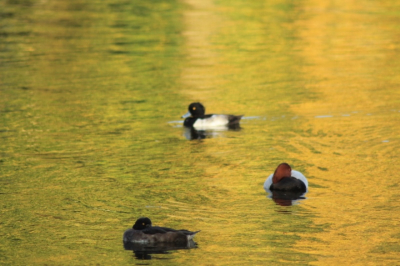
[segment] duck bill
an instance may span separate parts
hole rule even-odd
[[[192,113],[188,112],[181,117],[182,118],[186,118],[192,115],[190,114]]]

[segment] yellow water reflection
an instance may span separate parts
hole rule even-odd
[[[330,224],[329,229],[315,236],[324,242],[323,246],[304,241],[298,243],[299,249],[315,250],[321,264],[361,264],[378,263],[385,257],[385,264],[398,262],[400,246],[397,244],[399,239],[398,220],[395,216],[399,214],[396,194],[398,166],[397,161],[399,144],[400,116],[399,107],[400,91],[394,88],[400,83],[400,78],[396,73],[400,69],[400,65],[392,59],[399,56],[398,48],[399,38],[394,27],[392,13],[380,3],[371,3],[364,5],[348,2],[337,5],[325,5],[319,1],[310,1],[302,8],[307,18],[296,23],[303,45],[302,54],[306,62],[303,72],[315,84],[307,84],[308,88],[316,92],[320,97],[317,101],[300,103],[293,108],[296,114],[306,117],[308,122],[298,129],[303,131],[302,138],[290,141],[302,152],[303,160],[314,166],[314,182],[325,189],[312,191],[309,196],[320,199],[307,202],[318,214],[314,221],[318,224]],[[330,115],[323,118],[318,115]],[[318,151],[318,155],[309,148]]]
[[[228,157],[232,160],[222,171],[216,161],[203,161],[199,166],[206,168],[206,172],[213,177],[213,184],[220,188],[224,188],[237,198],[243,198],[239,191],[250,191],[246,179],[259,175],[251,167],[265,170],[263,164],[272,169],[271,162],[282,160],[295,161],[310,179],[311,187],[306,200],[301,203],[301,208],[313,216],[312,221],[297,225],[323,228],[312,233],[299,230],[293,234],[301,237],[279,248],[274,251],[264,251],[271,258],[280,253],[288,252],[287,247],[295,243],[291,251],[299,252],[298,261],[307,260],[305,254],[313,255],[311,261],[322,265],[379,263],[383,258],[387,264],[398,260],[400,247],[397,243],[399,239],[398,218],[397,174],[400,168],[396,163],[398,156],[400,124],[400,92],[397,88],[400,82],[400,63],[393,59],[399,56],[398,34],[396,23],[399,19],[395,14],[390,12],[389,3],[353,3],[310,1],[285,6],[278,3],[266,5],[237,1],[213,6],[196,5],[196,1],[189,2],[204,13],[208,11],[210,20],[198,26],[199,18],[191,11],[187,13],[187,32],[197,32],[196,39],[204,41],[196,43],[189,37],[187,44],[193,53],[189,57],[197,57],[199,46],[205,51],[213,48],[218,54],[203,53],[206,59],[208,54],[214,61],[204,65],[196,65],[194,60],[189,61],[191,72],[205,75],[202,79],[183,76],[184,81],[191,80],[190,99],[207,101],[215,109],[242,112],[244,106],[254,114],[270,116],[275,107],[280,106],[278,117],[283,114],[291,115],[263,129],[253,125],[243,125],[255,133],[241,132],[246,140],[247,148],[236,147],[231,149],[223,145],[234,145],[235,140],[209,140],[203,152],[217,159]],[[284,37],[271,45],[269,38],[268,31]],[[266,16],[271,7],[287,12]],[[278,255],[273,261],[286,261]],[[293,224],[300,222],[289,219],[285,221]],[[274,245],[258,243],[273,249]],[[243,159],[238,158],[234,153],[240,153]],[[266,23],[275,21],[275,27]],[[285,72],[280,71],[284,61]],[[278,229],[284,233],[288,228]],[[210,48],[211,42],[218,45]],[[223,45],[224,49],[218,50],[219,45]],[[274,51],[282,53],[277,56]],[[271,72],[271,66],[276,68]]]

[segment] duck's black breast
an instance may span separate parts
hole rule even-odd
[[[125,231],[123,237],[123,242],[142,243],[150,243],[154,242],[153,236],[152,238],[151,235],[147,235],[142,232],[142,230],[129,229]]]
[[[193,127],[194,123],[196,122],[197,118],[189,117],[185,119],[184,122],[184,126],[187,127]]]
[[[271,185],[270,188],[271,191],[293,191],[306,192],[306,185],[300,180],[296,178],[292,177],[286,177],[282,179],[277,183]]]

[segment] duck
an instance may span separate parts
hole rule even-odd
[[[186,114],[181,117],[185,118],[184,123],[184,127],[193,127],[197,129],[204,129],[222,127],[237,128],[239,127],[239,123],[243,115],[235,115],[213,114],[205,114],[205,107],[199,102],[194,102],[189,105],[188,110]]]
[[[291,167],[287,162],[279,164],[274,173],[269,176],[266,180],[264,184],[264,189],[268,192],[297,192],[304,193],[308,191],[308,183],[307,179],[301,172],[291,169]]]
[[[191,241],[193,241],[194,236],[201,231],[196,231],[194,232],[182,229],[183,230],[177,230],[170,228],[156,226],[152,226],[152,223],[150,219],[146,217],[140,217],[135,223],[132,228],[125,231],[123,235],[123,242],[125,243],[150,244],[164,243],[187,244]]]

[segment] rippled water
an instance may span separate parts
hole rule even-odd
[[[400,7],[396,1],[291,1],[140,1],[20,1],[0,1],[0,156],[1,182],[0,263],[6,265],[109,265],[144,264],[157,265],[280,265],[284,264],[355,265],[398,264],[400,258],[399,199],[400,99],[400,41],[399,37]],[[149,216],[156,225],[202,231],[196,235],[197,248],[171,251],[167,254],[153,254],[146,263],[122,246],[122,234],[140,216]],[[288,206],[272,199],[262,188],[265,180],[280,162],[287,162],[307,176],[310,187],[304,198]],[[240,130],[210,131],[198,139],[183,129],[180,118],[192,101],[201,101],[209,112],[244,115]]]

